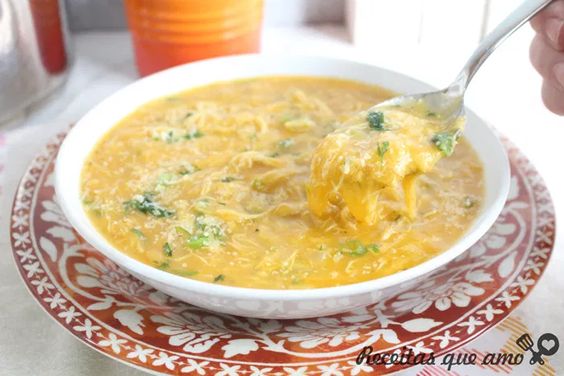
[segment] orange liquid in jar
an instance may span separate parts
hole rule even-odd
[[[219,56],[257,52],[260,46],[263,0],[125,0],[127,18],[133,41],[138,71],[143,76],[177,65],[192,61]]]

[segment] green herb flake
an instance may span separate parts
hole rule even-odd
[[[158,263],[157,267],[162,270],[165,270],[169,268],[170,267],[170,263],[169,260],[168,260]]]
[[[360,241],[356,240],[350,240],[341,245],[341,252],[348,255],[353,256],[362,256],[370,252],[376,253],[380,250],[378,245],[376,244],[363,245]]]
[[[429,117],[437,117],[437,113],[429,111],[430,112],[427,112],[426,116]]]
[[[139,239],[144,240],[146,239],[146,237],[142,231],[138,229],[132,227],[131,232],[136,235]]]
[[[175,174],[171,172],[165,172],[161,174],[160,174],[158,178],[157,179],[157,183],[155,189],[157,191],[161,191],[168,186],[173,184],[176,180],[177,178]]]
[[[216,276],[213,281],[215,283],[220,282],[225,280],[225,276],[222,274],[220,274]]]
[[[380,246],[377,244],[370,244],[366,246],[367,250],[374,253],[378,253],[380,250]]]
[[[266,187],[263,181],[259,179],[254,179],[252,183],[252,188],[257,191],[264,191]]]
[[[159,183],[167,184],[171,182],[175,179],[175,174],[170,172],[166,172],[159,175],[158,180]]]
[[[93,199],[87,198],[83,198],[82,201],[83,204],[86,205],[91,205],[94,201]]]
[[[465,196],[463,200],[463,204],[464,208],[468,209],[473,207],[475,206],[477,202],[476,199],[470,196]]]
[[[280,141],[278,143],[279,148],[283,149],[287,149],[294,145],[295,143],[295,142],[292,138],[288,138]]]
[[[350,240],[341,245],[341,251],[346,254],[355,256],[359,256],[364,255],[367,251],[366,247],[359,241],[357,240]]]
[[[165,256],[170,257],[173,255],[173,250],[171,246],[168,242],[166,242],[163,247],[163,254],[164,252]]]
[[[188,169],[183,167],[184,168],[181,168],[178,172],[180,176],[185,176],[190,174],[194,172]]]
[[[134,198],[123,203],[127,211],[128,210],[136,210],[144,214],[151,215],[158,218],[166,218],[170,217],[174,215],[174,211],[166,209],[156,202],[154,200],[154,195],[151,193],[146,193],[142,195],[137,195],[133,197]]]
[[[377,150],[377,152],[379,156],[382,162],[385,154],[389,149],[389,145],[390,145],[388,141],[383,141],[382,143],[378,143]]]
[[[367,251],[368,251],[366,247],[362,245],[359,245],[350,252],[350,255],[355,256],[361,256],[367,253]]]
[[[169,144],[177,141],[178,140],[175,136],[173,131],[171,130],[166,132],[165,132],[163,136],[162,137],[163,141],[164,141]]]
[[[296,119],[296,115],[288,113],[286,114],[285,114],[280,118],[280,122],[283,124],[289,121]]]
[[[196,275],[199,273],[196,271],[174,271],[174,275],[175,274],[185,277],[191,277]]]
[[[176,226],[175,229],[177,234],[180,235],[185,235],[190,236],[190,232],[188,230],[181,226]]]
[[[194,208],[199,212],[204,212],[210,205],[210,200],[207,198],[199,198],[201,199],[197,199],[194,204]]]
[[[188,246],[193,249],[199,249],[207,245],[209,241],[209,237],[204,235],[193,235],[188,241]]]
[[[199,168],[189,163],[185,164],[187,165],[182,166],[178,172],[178,174],[181,176],[185,176],[194,173],[194,172],[199,171]]]
[[[370,128],[375,130],[378,131],[385,131],[384,124],[384,116],[383,112],[377,111],[369,111],[366,118],[368,122]]]
[[[194,228],[187,243],[190,248],[197,249],[204,247],[213,247],[221,243],[225,236],[224,224],[219,220],[214,217],[201,214],[196,216],[194,223]]]
[[[231,176],[226,176],[222,178],[221,177],[221,182],[225,183],[229,183],[236,180],[236,178]]]
[[[438,133],[433,136],[431,140],[434,145],[440,150],[443,155],[447,157],[453,154],[456,144],[460,135],[461,131],[460,129],[454,129],[456,130],[442,132]]]
[[[203,133],[198,130],[193,130],[184,135],[184,138],[188,140],[196,139],[197,138],[201,138],[203,135]]]

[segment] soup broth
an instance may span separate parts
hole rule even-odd
[[[452,155],[437,162],[432,170],[417,178],[413,188],[417,198],[412,216],[403,209],[391,207],[375,221],[359,221],[342,214],[317,216],[309,209],[308,196],[313,151],[325,137],[358,113],[394,95],[383,88],[346,80],[312,77],[261,77],[213,84],[159,99],[141,106],[109,131],[94,148],[83,167],[81,185],[83,205],[95,228],[117,249],[138,260],[171,273],[198,280],[235,286],[272,289],[300,289],[336,286],[375,279],[415,266],[446,250],[464,234],[478,214],[483,196],[483,173],[481,163],[470,145],[462,137]]]

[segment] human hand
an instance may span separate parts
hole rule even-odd
[[[530,58],[533,65],[543,78],[542,94],[543,102],[550,111],[560,115],[564,115],[564,0],[556,0],[531,20],[531,24],[536,33],[530,49]]]

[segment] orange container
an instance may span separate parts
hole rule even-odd
[[[143,76],[173,66],[196,60],[226,55],[257,52],[260,46],[263,0],[125,0],[127,18],[133,41],[138,71]]]

